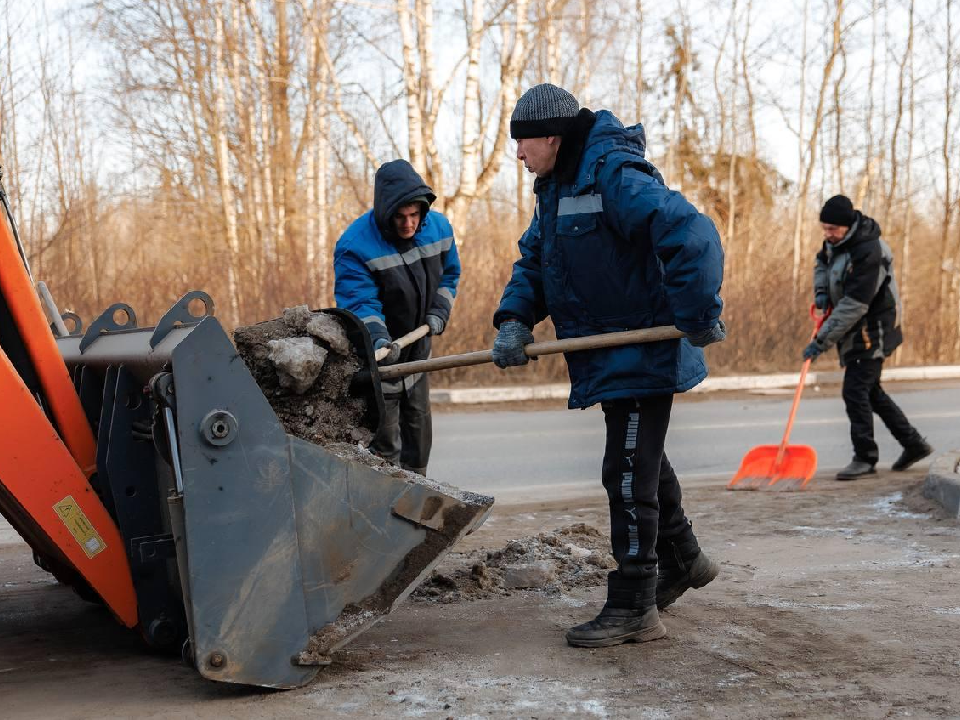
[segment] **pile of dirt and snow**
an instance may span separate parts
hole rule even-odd
[[[587,524],[580,523],[510,541],[502,548],[495,550],[478,550],[466,555],[452,555],[411,595],[414,599],[447,603],[505,595],[517,590],[534,590],[555,594],[575,589],[605,585],[607,573],[617,566],[610,553],[609,539],[597,529]]]
[[[240,355],[288,433],[308,441],[323,445],[342,442],[367,444],[372,437],[372,432],[361,424],[366,407],[364,399],[350,396],[350,384],[361,365],[341,324],[334,315],[310,311],[306,305],[285,309],[282,318],[238,328],[234,331],[234,341]]]

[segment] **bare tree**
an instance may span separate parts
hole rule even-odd
[[[722,231],[730,263],[724,295],[729,312],[749,319],[748,328],[715,351],[715,366],[738,371],[792,363],[796,348],[772,327],[804,331],[799,281],[806,254],[812,205],[836,184],[882,224],[896,250],[905,310],[927,343],[910,342],[905,360],[957,362],[960,357],[960,233],[958,222],[956,0],[929,3],[865,1],[856,6],[834,0],[780,5],[777,23],[758,23],[752,1],[678,0],[660,9],[640,0],[460,0],[144,0],[100,0],[72,13],[91,21],[65,30],[58,13],[47,18],[43,4],[0,1],[0,154],[34,267],[68,303],[88,315],[112,298],[130,300],[148,318],[189,287],[203,287],[218,299],[227,325],[272,316],[288,303],[332,303],[331,240],[371,204],[373,173],[383,160],[407,156],[433,185],[461,240],[465,269],[457,321],[437,344],[438,351],[465,350],[490,340],[489,316],[515,252],[517,229],[530,220],[530,176],[509,158],[509,118],[521,89],[547,80],[568,88],[584,101],[645,122],[653,160]],[[783,150],[768,130],[777,121],[797,137],[797,177],[785,177],[776,164]],[[93,116],[90,89],[73,66],[90,58],[103,59],[102,105]],[[799,83],[771,85],[766,66],[796,66]],[[756,303],[756,297],[773,297],[791,279],[796,293],[787,301]],[[809,26],[826,8],[826,34]],[[550,376],[563,366],[540,363],[536,372]],[[481,232],[469,233],[474,221],[489,217]]]
[[[836,187],[845,188],[843,140],[844,136],[842,129],[843,107],[841,100],[841,91],[847,68],[846,52],[842,44],[840,48],[841,69],[833,85],[833,93],[834,147],[834,165],[836,173]]]
[[[949,336],[952,319],[952,307],[951,296],[952,276],[956,274],[957,270],[951,261],[950,244],[950,228],[952,223],[954,204],[951,161],[953,144],[952,129],[952,119],[956,99],[953,82],[954,65],[953,26],[952,20],[953,0],[946,0],[945,25],[945,63],[944,110],[945,115],[942,135],[941,152],[944,170],[944,197],[940,239],[939,295],[940,335],[943,339]]]
[[[683,8],[679,6],[680,14],[680,27],[672,26],[667,27],[668,38],[672,40],[674,47],[673,63],[670,72],[673,88],[672,130],[669,142],[666,163],[666,180],[678,190],[682,190],[683,180],[680,159],[681,143],[684,125],[683,120],[683,107],[689,96],[688,82],[692,63],[692,31]]]
[[[792,277],[794,294],[797,293],[803,249],[802,243],[803,219],[806,212],[806,204],[811,178],[816,162],[816,147],[823,120],[823,109],[827,87],[831,76],[834,63],[840,51],[843,14],[843,0],[836,0],[832,29],[832,40],[823,69],[813,124],[807,143],[805,155],[805,167],[798,190],[795,214],[793,253],[793,270]]]
[[[638,122],[643,122],[643,96],[644,92],[643,81],[643,29],[644,25],[643,18],[643,4],[642,0],[636,0],[635,9],[635,29],[636,33],[635,48],[636,67],[635,74],[635,117]]]
[[[913,227],[913,178],[912,169],[914,158],[915,118],[915,77],[913,40],[914,32],[914,0],[910,0],[908,39],[907,45],[909,72],[909,96],[908,107],[909,121],[906,165],[905,192],[906,205],[903,232],[900,280],[903,314],[900,320],[905,323],[911,295],[911,272],[910,258]]]
[[[890,161],[891,173],[886,198],[882,225],[889,225],[890,214],[893,210],[894,200],[896,195],[898,178],[898,165],[897,149],[899,142],[899,134],[904,112],[905,88],[905,77],[909,59],[912,55],[914,22],[913,23],[914,1],[910,0],[908,16],[908,35],[906,43],[906,49],[901,58],[898,70],[898,82],[897,101],[893,129],[890,141]]]
[[[738,97],[740,73],[738,71],[738,50],[739,46],[737,10],[737,0],[733,1],[731,13],[731,19],[733,39],[732,63],[731,74],[733,80],[731,94],[731,143],[728,178],[728,219],[726,231],[727,245],[733,247],[735,240],[735,222],[737,207],[736,203],[737,189],[737,157],[739,149],[738,108],[739,97]]]

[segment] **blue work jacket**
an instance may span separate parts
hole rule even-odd
[[[611,112],[600,111],[585,141],[573,182],[563,183],[552,176],[536,180],[537,205],[533,220],[519,242],[520,254],[493,321],[497,327],[507,319],[517,319],[531,327],[549,315],[560,339],[673,324],[686,333],[708,329],[719,321],[722,305],[720,294],[723,272],[723,253],[715,224],[695,209],[681,194],[666,187],[658,171],[644,158],[645,144],[642,125],[625,128]],[[581,409],[602,401],[684,392],[704,380],[707,370],[702,350],[683,339],[566,353],[571,386],[569,407]]]

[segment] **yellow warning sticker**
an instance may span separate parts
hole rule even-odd
[[[84,551],[88,558],[92,558],[104,550],[107,546],[73,497],[68,495],[53,506],[56,513]]]

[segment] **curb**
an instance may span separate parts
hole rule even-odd
[[[432,403],[471,404],[501,402],[566,399],[570,391],[569,383],[552,383],[543,385],[436,389],[430,391],[430,399]],[[800,373],[779,373],[770,375],[709,377],[690,391],[695,393],[738,390],[759,390],[794,387],[799,383]],[[960,379],[960,365],[885,369],[881,380],[894,381]],[[839,384],[844,376],[842,371],[808,372],[806,385],[827,384]]]
[[[960,473],[957,468],[960,463],[960,451],[951,451],[937,458],[931,465],[924,485],[923,494],[926,498],[933,500],[945,508],[949,514],[960,519]]]

